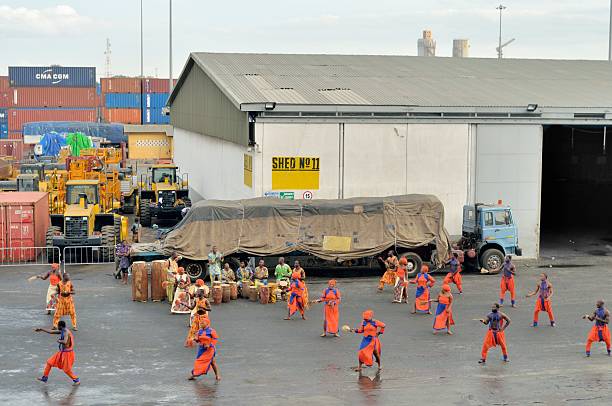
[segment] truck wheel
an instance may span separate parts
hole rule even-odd
[[[197,262],[187,262],[184,266],[185,271],[188,276],[194,281],[198,279],[203,278],[205,273],[204,268],[204,267],[201,263]]]
[[[120,243],[122,239],[121,236],[121,219],[123,219],[119,216],[115,216],[113,220],[114,220],[114,230],[116,238],[116,244]]]
[[[488,249],[482,254],[480,262],[482,267],[486,268],[490,273],[498,273],[501,269],[503,264],[504,258],[504,254],[500,250],[491,248],[492,249]]]
[[[150,227],[152,222],[151,219],[151,213],[149,205],[151,200],[147,199],[142,199],[140,203],[140,223],[145,227]]]
[[[399,258],[403,257],[407,258],[408,264],[412,264],[412,270],[407,271],[407,276],[413,276],[420,272],[423,263],[422,259],[418,254],[411,252],[407,252],[399,254]]]
[[[113,262],[115,255],[115,243],[116,245],[115,236],[115,230],[114,226],[104,226],[101,228],[102,238],[101,236],[102,248],[101,247],[102,261],[104,262]]]
[[[50,226],[46,233],[46,254],[48,263],[59,263],[60,259],[58,254],[58,250],[54,249],[53,242],[53,237],[62,230],[57,226]]]

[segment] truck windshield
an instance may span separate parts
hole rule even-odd
[[[166,181],[166,178],[168,183],[176,183],[176,168],[154,168],[152,171],[152,183],[162,183]]]
[[[86,195],[88,204],[98,204],[98,189],[97,185],[66,185],[66,204],[79,204],[79,195],[83,194]]]
[[[503,211],[497,211],[495,214],[495,225],[498,226],[508,225],[512,224],[510,213],[509,211],[505,210]]]

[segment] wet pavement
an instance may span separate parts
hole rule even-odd
[[[76,389],[61,371],[53,370],[48,385],[37,382],[46,359],[56,350],[55,337],[31,331],[34,327],[50,325],[50,318],[42,309],[47,285],[43,281],[27,282],[25,278],[43,269],[3,267],[0,271],[0,404],[13,405],[59,404],[63,405],[130,404],[238,404],[285,405],[295,402],[302,404],[371,404],[498,405],[548,404],[553,405],[607,405],[612,397],[612,359],[606,356],[603,344],[594,344],[592,359],[584,359],[584,341],[591,325],[579,317],[592,310],[596,299],[602,297],[612,302],[610,284],[612,259],[592,256],[518,264],[519,309],[504,308],[513,321],[507,332],[511,363],[501,363],[499,349],[492,350],[486,366],[477,365],[485,327],[472,319],[484,316],[498,296],[499,276],[464,275],[465,294],[455,298],[455,336],[432,336],[432,316],[411,316],[408,305],[391,304],[391,292],[376,293],[376,278],[340,279],[338,285],[344,295],[340,323],[356,326],[364,309],[373,308],[377,318],[387,323],[387,331],[382,337],[384,370],[379,374],[369,368],[362,377],[352,371],[360,338],[350,333],[337,338],[320,338],[322,311],[320,305],[313,305],[307,320],[282,321],[286,308],[282,303],[266,305],[240,300],[214,307],[211,317],[221,339],[217,359],[223,379],[217,383],[212,375],[192,382],[186,380],[197,350],[182,347],[188,328],[185,316],[170,315],[166,303],[132,303],[129,289],[111,277],[111,269],[105,266],[69,267],[75,286],[79,331],[75,333],[76,349],[75,372],[81,377],[82,385]],[[538,272],[547,270],[556,289],[553,305],[559,327],[549,328],[545,313],[541,313],[539,328],[530,327],[534,302],[523,295],[535,286]],[[308,279],[311,297],[326,286],[323,279]]]

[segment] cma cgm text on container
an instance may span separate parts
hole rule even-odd
[[[49,66],[45,67],[9,67],[9,83],[11,87],[86,87],[95,88],[96,84],[96,72],[95,67],[70,67]]]

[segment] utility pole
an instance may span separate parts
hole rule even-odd
[[[610,2],[610,12],[609,31],[609,37],[608,56],[608,61],[612,61],[612,0]]]
[[[143,52],[143,0],[140,0],[140,78],[144,77],[144,71]]]
[[[169,92],[171,93],[173,89],[173,84],[172,61],[172,0],[169,0]]]
[[[498,50],[498,59],[502,59],[502,54],[503,56],[502,49],[502,11],[507,8],[507,7],[501,4],[495,9],[499,10],[499,36],[498,47],[497,52]]]

